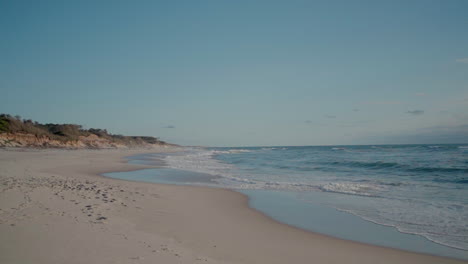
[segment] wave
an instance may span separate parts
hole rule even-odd
[[[444,167],[446,168],[440,167],[417,167],[415,168],[410,168],[406,169],[409,171],[416,172],[444,172],[451,173],[449,172],[458,173],[468,173],[468,168],[450,168]]]
[[[286,182],[282,181],[265,181],[259,180],[245,173],[239,174],[244,176],[240,177],[235,171],[236,168],[230,164],[224,163],[212,158],[220,152],[211,150],[209,151],[201,151],[182,154],[184,155],[169,155],[164,160],[168,167],[172,168],[209,174],[215,176],[220,176],[214,180],[222,186],[235,189],[255,189],[278,190],[301,191],[318,191],[331,192],[364,196],[378,196],[379,192],[391,186],[399,186],[395,183],[376,183],[337,182],[324,184],[293,181]]]
[[[266,148],[261,148],[261,150],[275,150],[278,148],[270,147],[264,147]]]
[[[321,191],[332,192],[336,193],[349,194],[363,196],[368,196],[377,197],[378,192],[380,192],[384,189],[381,185],[373,184],[352,183],[350,182],[336,182],[334,183],[329,183],[320,187]]]
[[[284,147],[263,147],[259,150],[265,151],[269,151],[276,150],[274,151],[284,150],[288,150],[288,148]]]
[[[338,147],[332,147],[331,149],[335,151],[344,150],[346,150],[346,148]]]
[[[391,187],[400,186],[399,184],[385,183],[366,183],[344,182],[337,182],[322,184],[316,184],[300,182],[263,181],[258,181],[250,179],[231,176],[225,176],[214,180],[217,182],[226,187],[236,189],[245,189],[268,190],[297,191],[310,191],[329,192],[352,195],[371,197],[380,197],[380,192],[384,191]]]
[[[308,189],[347,194],[352,194],[364,196],[379,196],[378,192],[389,187],[396,187],[401,186],[401,182],[397,181],[389,183],[376,179],[369,182],[364,182],[346,181],[333,182],[326,185],[308,185],[309,179],[305,183],[299,182],[299,178],[295,180],[290,179],[295,183],[284,183],[272,182],[267,180],[270,176],[259,176],[266,179],[260,180],[252,180],[258,178],[258,169],[253,169],[247,168],[242,171],[238,171],[236,166],[247,162],[243,159],[232,159],[229,164],[215,158],[215,156],[222,154],[246,153],[252,151],[245,149],[229,149],[227,150],[208,150],[187,152],[180,155],[169,155],[164,160],[167,165],[172,168],[209,174],[215,176],[223,177],[227,179],[224,183],[232,187],[237,188],[235,185],[240,183],[244,184],[238,188],[270,189],[273,185],[278,189],[308,190]],[[468,184],[468,180],[464,175],[468,173],[468,169],[462,168],[415,167],[413,167],[395,162],[390,162],[336,161],[334,162],[321,163],[329,166],[310,166],[315,162],[302,162],[298,165],[291,163],[285,164],[274,162],[268,162],[260,166],[265,167],[274,168],[281,175],[298,172],[311,173],[315,172],[324,173],[335,173],[339,167],[350,167],[363,168],[369,170],[382,170],[395,169],[410,172],[436,173],[428,177],[423,174],[418,176],[434,182],[462,184]],[[253,175],[247,175],[252,171]]]
[[[461,231],[465,234],[461,234],[455,231],[460,230],[455,222],[451,223],[455,226],[446,227],[448,226],[434,226],[431,222],[425,223],[417,223],[391,220],[387,217],[377,216],[368,216],[356,210],[346,209],[335,207],[335,209],[352,214],[375,224],[393,227],[401,233],[417,235],[422,236],[432,242],[452,248],[462,250],[468,250],[468,235],[465,230]],[[422,228],[426,226],[430,226],[432,230],[429,232]],[[434,220],[429,217],[428,219]],[[419,229],[418,226],[422,226]]]
[[[377,197],[379,192],[386,188],[385,185],[399,186],[395,184],[363,183],[341,182],[322,184],[314,184],[303,182],[264,181],[252,179],[251,177],[240,177],[232,173],[233,167],[229,164],[223,163],[209,157],[216,154],[213,152],[207,152],[205,153],[194,153],[181,156],[168,156],[165,160],[169,167],[173,168],[209,174],[215,176],[220,176],[214,180],[224,187],[236,189],[254,189],[277,190],[300,191],[320,191],[331,192],[364,196],[372,196]]]
[[[212,153],[215,154],[230,154],[247,153],[252,152],[251,150],[243,149],[231,149],[229,150],[213,150]]]
[[[171,168],[202,173],[210,174],[215,176],[219,176],[225,173],[225,171],[232,169],[232,165],[218,161],[212,158],[212,156],[220,152],[218,151],[211,150],[209,151],[191,151],[183,153],[179,153],[165,156],[163,159],[166,164],[166,166]]]
[[[387,162],[379,161],[375,162],[353,161],[337,161],[333,162],[326,162],[321,164],[330,165],[341,167],[352,167],[369,169],[373,170],[392,169],[397,169],[406,171],[411,172],[423,172],[432,173],[436,172],[457,173],[468,173],[468,168],[436,167],[413,167],[405,164],[401,164],[396,162]]]
[[[337,162],[332,162],[324,163],[328,165],[342,166],[359,167],[373,169],[393,168],[401,166],[400,164],[393,162],[379,162],[381,161],[373,162],[352,161],[339,161],[341,162],[335,161]]]
[[[267,182],[260,181],[256,181],[248,178],[232,177],[225,176],[214,180],[224,187],[241,190],[270,190],[293,191],[299,192],[310,191],[321,191],[320,186],[311,184],[303,183],[285,182],[265,181]]]

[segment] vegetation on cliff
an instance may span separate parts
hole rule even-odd
[[[154,137],[140,136],[131,136],[115,135],[108,132],[104,129],[94,129],[96,128],[84,129],[81,125],[71,124],[43,124],[30,120],[23,119],[19,116],[13,116],[6,114],[0,114],[0,135],[31,135],[37,138],[46,139],[56,142],[60,142],[70,145],[70,143],[77,142],[81,143],[86,146],[95,147],[96,144],[90,143],[91,142],[90,138],[107,143],[107,145],[118,146],[126,146],[159,145],[170,145]],[[47,147],[47,143],[43,140],[41,144]]]

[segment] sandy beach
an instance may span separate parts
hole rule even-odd
[[[279,223],[248,207],[248,200],[246,196],[230,190],[200,187],[179,186],[123,181],[100,176],[103,172],[138,170],[148,166],[128,164],[124,157],[140,153],[174,150],[166,148],[154,149],[118,150],[60,150],[0,149],[0,263],[361,263],[467,263],[463,261],[408,252],[347,241],[309,232]]]

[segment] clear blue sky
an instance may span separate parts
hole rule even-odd
[[[224,146],[267,145],[295,145],[468,142],[468,1],[409,1],[219,1],[12,1],[0,0],[0,112],[17,115],[42,122],[82,124],[86,127],[106,128],[116,134],[160,136],[164,140],[180,144]]]

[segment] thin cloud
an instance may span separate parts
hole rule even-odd
[[[421,93],[415,93],[415,96],[420,96],[420,97],[428,95],[425,93],[419,92]]]
[[[166,126],[162,127],[162,128],[173,129],[176,127],[172,125],[170,125]]]
[[[334,115],[325,115],[326,118],[333,119],[337,117]]]
[[[307,124],[311,124],[314,123],[310,120],[306,120],[305,123]]]
[[[468,58],[460,58],[455,60],[457,61],[455,62],[460,63],[464,63],[468,64]]]
[[[338,125],[341,127],[362,127],[368,124],[374,123],[376,121],[374,120],[356,120],[358,121],[353,121],[343,122]]]
[[[355,112],[357,112],[361,110],[356,108],[352,110]]]
[[[363,102],[363,104],[376,105],[397,105],[402,103],[399,101],[369,101],[367,102]]]
[[[406,112],[407,114],[416,115],[420,115],[424,114],[424,110],[411,110]]]

